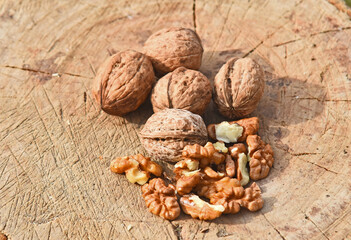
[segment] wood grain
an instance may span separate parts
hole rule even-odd
[[[221,1],[187,0],[165,1],[38,1],[5,1],[0,5],[0,231],[12,239],[251,239],[351,239],[351,233],[351,156],[350,104],[351,100],[351,23],[348,16],[327,1]],[[201,70],[211,81],[222,64],[231,57],[250,56],[262,65],[266,74],[266,89],[258,108],[252,115],[260,118],[262,123],[259,134],[272,145],[276,158],[275,166],[267,178],[258,182],[263,191],[264,209],[255,213],[242,210],[239,214],[223,216],[212,222],[194,220],[183,214],[176,221],[168,222],[146,211],[139,186],[131,184],[122,176],[111,173],[108,168],[110,160],[116,157],[145,151],[138,140],[138,132],[152,112],[149,100],[137,110],[123,118],[110,116],[101,111],[91,97],[91,83],[98,67],[110,54],[123,49],[141,50],[143,43],[152,32],[167,26],[183,26],[195,29],[203,41],[205,51]],[[207,124],[223,120],[211,105],[203,116]]]

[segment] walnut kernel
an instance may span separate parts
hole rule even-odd
[[[180,198],[180,204],[182,208],[185,213],[190,215],[194,218],[197,218],[201,220],[212,220],[219,217],[224,211],[225,210],[223,206],[221,205],[213,205],[208,203],[201,199],[196,195],[190,194],[192,195],[186,195]]]

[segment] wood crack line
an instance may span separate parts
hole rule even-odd
[[[297,158],[299,159],[310,164],[314,165],[327,171],[335,174],[341,174],[338,172],[336,172],[325,167],[318,164],[314,162],[309,161],[302,158]],[[302,156],[300,155],[292,155],[295,156]]]
[[[317,163],[306,160],[302,158],[297,158],[299,159],[310,164],[314,165],[327,171],[335,174],[341,174],[343,173],[336,172],[325,167],[320,165]],[[306,156],[322,154],[323,153],[307,153],[309,152],[301,153],[293,153],[289,151],[285,151],[292,156],[298,156],[296,157],[302,156]]]
[[[339,27],[341,28],[333,29],[325,30],[320,32],[312,33],[309,35],[307,36],[310,37],[323,34],[334,32],[338,32],[340,31],[347,30],[351,29],[351,27]],[[298,38],[296,39],[290,40],[285,42],[274,44],[273,47],[277,47],[285,45],[299,41],[303,40],[304,39],[306,38]]]
[[[305,219],[309,220],[320,232],[321,234],[322,232],[322,234],[326,239],[330,240],[325,234],[312,220],[305,214]]]
[[[270,225],[272,228],[273,226],[273,228],[280,236],[283,240],[285,240],[284,236],[283,236],[277,228],[269,221],[263,213],[262,214],[263,216]]]
[[[193,0],[193,9],[192,7],[193,15],[193,26],[195,33],[196,31],[196,0]]]
[[[5,66],[0,66],[0,67],[5,68],[17,69],[18,70],[27,71],[31,72],[44,74],[48,75],[52,75],[52,76],[56,74],[61,75],[66,75],[70,76],[83,78],[92,79],[92,77],[85,76],[77,74],[64,72],[57,72],[53,73],[40,70],[28,68],[15,66],[11,65],[3,65]]]
[[[178,225],[173,224],[170,220],[170,223],[172,226],[174,233],[178,240],[182,240],[183,238],[181,236],[181,229],[182,227]]]

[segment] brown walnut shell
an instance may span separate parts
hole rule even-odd
[[[100,68],[95,78],[92,92],[96,100],[100,105],[104,112],[114,115],[122,116],[137,109],[146,99],[151,90],[155,80],[155,78],[151,61],[144,54],[131,50],[125,50],[117,53],[108,58]]]
[[[244,58],[240,59],[236,58],[232,58],[224,65],[221,68],[217,74],[214,81],[214,101],[216,104],[220,113],[224,116],[231,119],[236,118],[243,117],[249,114],[255,110],[263,94],[265,85],[264,78],[264,73],[259,64],[258,64],[253,60],[249,58]]]
[[[193,30],[180,27],[171,27],[173,28],[163,29],[151,35],[144,44],[144,52],[151,60],[157,74],[162,75],[172,71],[181,66],[190,69],[198,70],[200,68],[202,59],[203,49],[200,38]]]
[[[152,92],[151,99],[154,112],[156,112],[168,108],[184,109],[200,115],[203,114],[206,108],[210,102],[212,97],[212,89],[209,79],[201,73],[197,71],[184,68],[185,67],[179,67],[174,71],[159,79]]]
[[[203,145],[207,142],[207,132],[205,124],[200,116],[192,113],[186,110],[178,109],[165,109],[154,114],[149,118],[140,133],[140,140],[151,157],[156,159],[174,162],[179,161],[181,158],[183,148],[187,145],[195,144],[195,143]]]

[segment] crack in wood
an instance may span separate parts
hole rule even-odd
[[[309,221],[318,229],[321,234],[322,232],[322,234],[326,239],[330,240],[325,234],[317,225],[317,224],[313,222],[315,221],[312,221],[305,213],[304,216],[305,214],[305,219]]]
[[[341,174],[339,173],[329,169],[314,162],[311,162],[307,160],[299,158],[301,160],[305,162],[309,163],[325,170],[332,173],[337,174]]]
[[[270,225],[272,227],[273,227],[274,230],[278,233],[281,238],[281,239],[285,240],[285,238],[275,226],[268,220],[266,216],[262,213],[263,216]]]
[[[290,40],[285,42],[274,44],[273,47],[278,47],[292,43],[306,39],[308,37],[312,37],[318,35],[334,32],[338,32],[340,31],[347,30],[351,29],[351,27],[340,27],[336,29],[331,29],[322,31],[320,32],[312,33],[306,37],[304,38],[299,38]]]
[[[76,77],[84,78],[88,79],[92,79],[92,77],[89,77],[77,74],[64,72],[54,73],[44,71],[36,69],[28,68],[24,67],[20,67],[11,65],[3,65],[5,66],[0,66],[0,67],[5,68],[17,69],[18,70],[27,71],[37,73],[49,75],[51,75],[51,76],[56,73],[56,74],[61,75],[66,75]]]
[[[183,239],[181,235],[182,226],[178,225],[179,224],[174,224],[171,222],[170,222],[172,226],[174,233],[176,236],[178,240],[183,240]]]
[[[304,153],[289,153],[293,156],[300,156],[311,155],[315,155],[320,154],[322,153],[310,153],[306,152]]]
[[[192,7],[193,15],[193,27],[195,32],[197,32],[196,29],[197,25],[196,24],[196,0],[193,0],[193,9]]]

